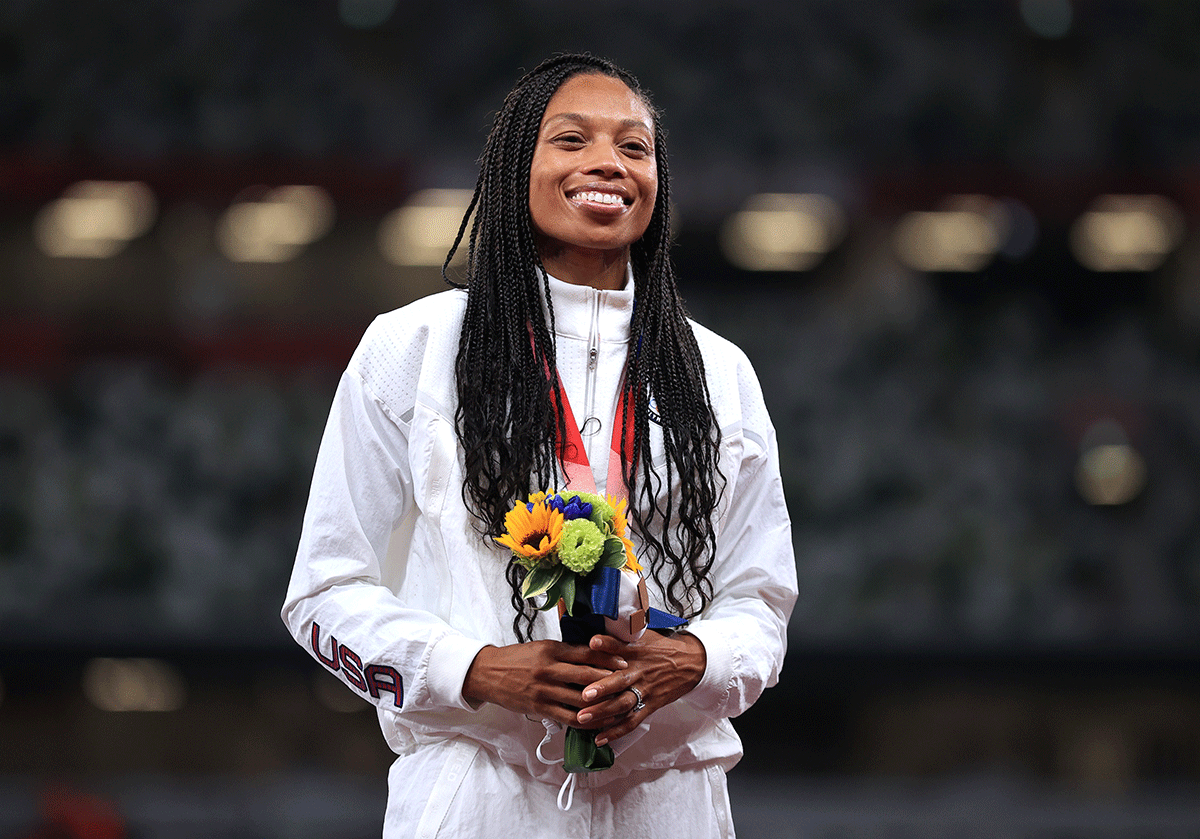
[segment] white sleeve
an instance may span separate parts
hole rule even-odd
[[[736,717],[750,707],[765,689],[777,683],[786,650],[786,624],[797,595],[797,580],[789,520],[780,476],[775,434],[762,401],[756,377],[743,371],[741,386],[743,400],[742,453],[735,475],[727,476],[727,489],[732,495],[717,540],[717,555],[712,569],[714,598],[700,617],[690,624],[688,630],[704,644],[708,663],[702,680],[683,700],[713,718]]]
[[[405,423],[374,395],[352,368],[343,375],[337,390],[317,458],[298,553],[281,615],[296,640],[325,666],[365,698],[379,706],[402,712],[454,708],[472,710],[461,694],[466,672],[483,643],[467,637],[418,604],[403,603],[382,581],[382,562],[420,562],[420,556],[387,557],[389,540],[396,527],[416,513]],[[402,569],[388,568],[389,580],[404,574]]]

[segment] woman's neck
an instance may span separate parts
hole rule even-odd
[[[578,285],[587,285],[599,290],[619,290],[625,287],[629,252],[628,248],[617,251],[583,251],[564,249],[556,253],[544,252],[540,253],[544,269],[555,278]]]

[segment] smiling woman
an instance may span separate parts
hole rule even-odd
[[[670,179],[660,118],[632,75],[587,55],[563,55],[543,63],[519,81],[498,113],[481,159],[481,173],[443,271],[466,239],[465,285],[379,317],[369,329],[341,381],[318,458],[301,541],[283,615],[297,640],[378,708],[385,737],[398,756],[390,775],[384,837],[732,837],[724,772],[741,757],[741,744],[730,723],[778,679],[797,582],[773,430],[753,371],[740,350],[686,318],[669,254]],[[593,637],[553,615],[557,602],[534,603],[522,597],[533,553],[547,560],[574,552],[587,603],[563,593],[562,610],[598,619]],[[650,629],[622,640],[609,632],[603,600],[597,552],[627,563],[632,599],[613,591]],[[551,518],[539,500],[587,495],[595,504],[566,504]],[[575,810],[556,793],[591,771],[581,783]],[[379,691],[364,676],[383,670],[396,677]],[[595,529],[590,544],[568,535]]]

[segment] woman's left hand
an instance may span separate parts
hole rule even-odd
[[[688,693],[700,682],[706,668],[706,653],[703,645],[696,637],[686,633],[664,635],[648,629],[639,640],[628,644],[608,635],[596,635],[589,641],[591,649],[623,658],[630,666],[585,686],[582,695],[587,704],[577,715],[578,727],[595,730],[596,745],[603,745],[632,731],[656,710],[670,704]],[[644,703],[644,708],[634,710],[639,698],[630,688],[637,688]]]

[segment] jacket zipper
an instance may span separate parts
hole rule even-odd
[[[600,298],[601,292],[592,292],[591,299],[591,324],[589,332],[589,341],[587,371],[585,386],[585,422],[594,415],[595,407],[595,392],[599,351],[599,339],[601,302]]]

